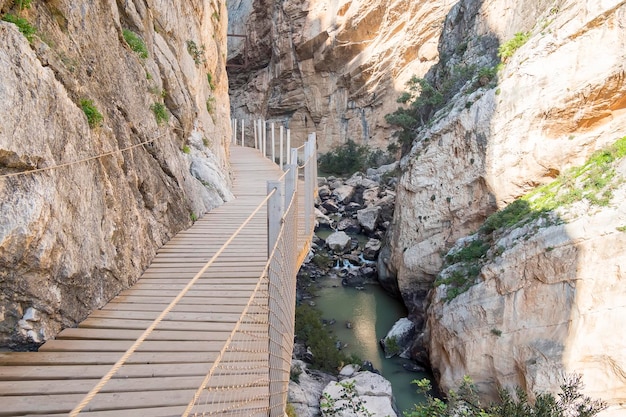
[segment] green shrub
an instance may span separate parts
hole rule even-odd
[[[494,328],[492,328],[490,332],[494,335],[499,337],[500,336],[502,335],[502,331],[498,329]]]
[[[123,29],[123,36],[126,42],[133,51],[138,54],[140,58],[144,59],[148,58],[148,52],[145,44],[141,37],[135,33],[127,29]]]
[[[193,40],[188,40],[186,43],[188,53],[193,59],[196,65],[198,66],[206,62],[206,59],[204,58],[205,50],[205,46],[201,44],[200,48]]]
[[[20,11],[21,10],[27,9],[31,7],[31,0],[14,0],[14,5],[16,5]]]
[[[296,307],[295,324],[295,335],[297,340],[306,344],[310,349],[313,355],[312,367],[327,372],[336,373],[339,367],[348,361],[344,354],[337,349],[335,339],[322,324],[321,315],[318,311],[307,305],[301,305]]]
[[[400,353],[400,347],[398,343],[397,339],[394,335],[394,337],[390,337],[385,339],[385,342],[386,352],[391,355],[395,355],[399,353]]]
[[[206,101],[206,109],[209,114],[213,115],[215,110],[215,104],[216,100],[215,97],[208,97]]]
[[[2,20],[11,23],[15,24],[28,41],[30,44],[33,40],[33,38],[36,33],[36,29],[25,19],[8,13],[2,16]]]
[[[405,417],[451,417],[455,416],[474,417],[593,417],[608,406],[601,401],[594,400],[580,392],[584,388],[580,374],[567,375],[564,381],[560,386],[560,391],[556,397],[551,393],[535,393],[536,400],[532,403],[525,392],[519,386],[515,391],[515,396],[506,390],[500,390],[500,402],[496,404],[483,405],[479,398],[477,388],[469,377],[464,377],[458,391],[451,390],[447,395],[447,403],[429,394],[432,388],[427,379],[413,381],[418,387],[418,392],[422,393],[426,399],[424,403],[415,405],[413,410],[403,412]]]
[[[285,412],[287,416],[288,417],[297,417],[296,411],[293,405],[294,404],[288,403],[287,402]]]
[[[509,58],[514,55],[514,53],[530,39],[531,33],[529,32],[519,32],[515,34],[513,38],[501,45],[498,50],[498,56],[505,62]]]
[[[182,150],[182,152],[186,154],[190,154],[191,152],[191,148],[187,145],[183,145]]]
[[[329,174],[342,175],[350,175],[358,171],[363,171],[370,167],[387,164],[395,160],[389,154],[385,154],[382,150],[372,150],[364,145],[359,145],[349,138],[346,143],[338,146],[324,154],[320,155],[318,159],[318,167],[321,172]]]
[[[450,264],[461,262],[472,262],[478,260],[484,256],[490,248],[489,244],[484,242],[480,239],[476,239],[469,243],[468,245],[457,252],[446,256],[446,261]]]
[[[80,105],[87,118],[89,126],[93,128],[100,126],[103,120],[103,116],[98,110],[92,100],[87,99],[83,99],[80,101]]]
[[[157,124],[161,124],[169,121],[169,114],[164,104],[160,103],[153,103],[150,107],[150,108],[154,114]]]
[[[336,383],[341,387],[339,400],[336,400],[328,394],[324,394],[320,402],[320,410],[323,417],[335,416],[340,417],[347,415],[358,417],[373,417],[374,415],[366,408],[365,403],[359,396],[356,387],[355,382],[351,381],[343,381]]]
[[[213,81],[213,78],[211,73],[207,73],[207,78],[208,84],[210,88],[212,91],[215,90],[215,85]]]

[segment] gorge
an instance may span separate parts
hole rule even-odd
[[[617,417],[626,414],[626,341],[623,337],[626,309],[626,232],[624,139],[626,128],[626,0],[541,0],[520,2],[488,0],[313,0],[145,1],[0,0],[0,332],[2,348],[33,349],[134,283],[162,244],[205,212],[232,198],[228,161],[231,117],[250,120],[261,117],[289,128],[296,139],[316,131],[321,154],[349,141],[391,152],[400,159],[395,209],[377,265],[381,284],[401,298],[418,330],[411,349],[412,358],[430,365],[443,392],[456,387],[464,375],[471,376],[485,399],[495,399],[498,389],[520,386],[528,393],[557,390],[562,373],[581,373],[588,395],[605,400],[610,406],[601,417]],[[403,130],[384,117],[417,101],[425,83],[403,104],[397,103],[413,76],[428,83],[441,97]],[[595,153],[617,144],[612,152]]]

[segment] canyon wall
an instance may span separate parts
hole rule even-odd
[[[613,403],[618,416],[626,393],[626,344],[619,335],[625,330],[620,316],[625,315],[624,264],[624,187],[621,180],[614,183],[611,200],[606,205],[572,208],[579,216],[562,215],[565,224],[550,226],[514,245],[510,241],[523,232],[513,230],[487,253],[493,257],[479,270],[475,286],[450,301],[442,284],[431,294],[434,279],[440,274],[450,248],[466,245],[466,236],[480,229],[487,216],[537,187],[553,180],[573,166],[581,165],[591,154],[623,137],[626,131],[626,31],[626,1],[579,2],[570,0],[509,3],[490,1],[461,0],[448,14],[439,48],[441,60],[428,76],[434,83],[442,81],[457,65],[473,65],[477,72],[447,105],[418,131],[410,152],[402,159],[395,214],[385,261],[387,279],[395,280],[415,322],[425,330],[415,343],[414,356],[429,358],[444,390],[455,386],[463,375],[470,375],[486,395],[493,397],[498,388],[519,385],[528,390],[555,390],[562,372],[581,372],[589,393]],[[485,44],[496,38],[496,46],[505,44],[517,33],[527,33],[529,39],[504,64],[491,84],[476,88],[480,68],[495,68],[497,62],[484,53]]]
[[[246,66],[229,67],[232,117],[247,119],[262,117],[290,128],[295,145],[299,146],[311,131],[317,132],[319,150],[323,152],[350,139],[356,142],[384,149],[391,140],[392,132],[383,117],[397,108],[396,101],[411,75],[424,75],[438,59],[437,47],[444,17],[452,5],[452,1],[375,0],[370,2],[327,0],[292,0],[280,2],[269,0],[239,0],[228,3],[230,33],[247,37],[247,41],[238,37],[229,37],[229,64]],[[252,139],[252,131],[246,134]]]
[[[157,248],[199,216],[230,198],[227,155],[230,132],[227,77],[225,71],[227,18],[225,4],[215,1],[104,1],[94,2],[61,0],[33,1],[30,7],[22,10],[10,0],[0,1],[0,13],[7,21],[20,16],[36,31],[29,41],[14,24],[0,21],[0,202],[0,345],[21,348],[38,344],[85,317],[90,310],[101,306],[116,293],[134,283],[156,252]]]

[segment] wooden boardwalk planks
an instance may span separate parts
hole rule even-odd
[[[95,311],[76,328],[66,329],[35,352],[0,352],[0,416],[51,415],[66,415],[100,379],[204,265],[266,196],[266,180],[275,180],[282,174],[277,167],[253,149],[233,147],[231,151],[231,162],[235,175],[233,189],[236,199],[207,213],[189,229],[178,234],[159,250],[151,266],[134,286],[122,292],[101,309]],[[247,303],[267,260],[267,235],[266,212],[264,207],[181,301],[87,406],[81,416],[179,416],[218,356]],[[268,370],[267,339],[267,296],[260,296],[249,309],[248,320],[239,328],[244,331],[229,345],[234,351],[241,350],[239,357],[224,356],[220,370],[209,382],[209,388],[222,384],[241,386],[223,398],[214,395],[198,402],[221,415],[232,415],[227,411],[218,411],[241,403],[245,404],[237,415],[267,415]],[[299,240],[300,256],[308,251],[309,239]]]

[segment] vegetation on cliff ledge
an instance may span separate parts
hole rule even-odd
[[[433,283],[435,287],[446,285],[444,301],[449,301],[470,288],[475,282],[483,265],[488,261],[501,255],[506,248],[492,248],[496,239],[493,234],[504,229],[519,228],[540,219],[533,230],[552,225],[563,220],[559,213],[575,203],[585,201],[591,207],[602,207],[610,204],[615,190],[623,181],[616,171],[616,162],[626,156],[626,137],[623,137],[607,148],[596,152],[583,165],[571,168],[557,177],[554,181],[538,187],[501,210],[489,216],[476,234],[457,245],[444,257],[444,268]]]

